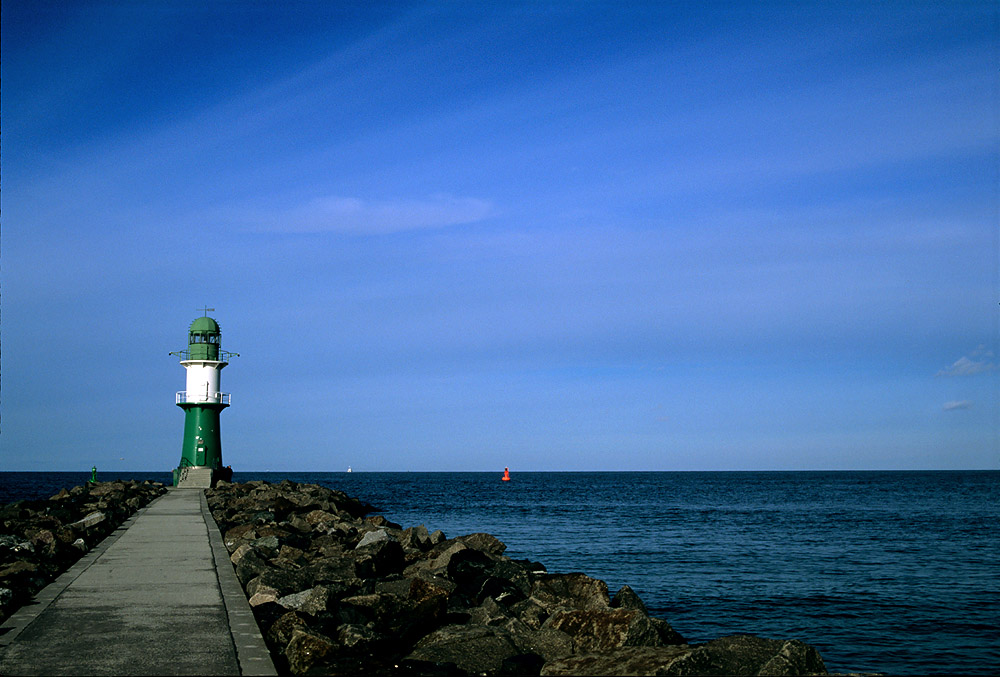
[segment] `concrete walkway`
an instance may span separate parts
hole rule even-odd
[[[236,578],[218,529],[209,512],[203,490],[172,489],[140,511],[49,586],[0,627],[0,675],[276,675],[275,670],[243,592]]]

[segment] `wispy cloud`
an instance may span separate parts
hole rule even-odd
[[[240,220],[254,227],[272,232],[305,233],[330,232],[356,234],[382,234],[406,231],[440,228],[474,223],[484,220],[495,210],[491,201],[470,197],[457,197],[449,195],[434,195],[423,199],[372,201],[352,197],[332,196],[318,197],[296,206],[282,210],[268,210],[240,215]]]
[[[996,368],[996,364],[992,360],[993,352],[987,349],[983,344],[966,356],[961,357],[948,367],[937,372],[936,376],[969,376],[984,372],[990,371]]]
[[[951,411],[958,410],[971,409],[973,405],[972,401],[966,400],[962,400],[960,401],[951,401],[944,403],[943,408],[944,411]]]

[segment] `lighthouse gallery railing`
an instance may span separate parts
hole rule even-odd
[[[227,405],[231,405],[231,393],[215,392],[217,393],[209,393],[206,398],[203,393],[199,393],[195,396],[189,398],[188,391],[178,391],[176,394],[175,404],[189,403],[219,403]]]

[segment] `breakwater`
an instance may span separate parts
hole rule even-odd
[[[726,637],[696,645],[689,643],[664,620],[650,616],[638,596],[626,584],[612,596],[605,583],[581,573],[549,573],[541,563],[505,557],[505,545],[489,533],[475,533],[451,538],[421,526],[403,527],[373,513],[372,506],[320,485],[255,481],[241,484],[222,484],[207,492],[209,506],[222,531],[227,550],[279,670],[297,674],[387,673],[436,674],[825,674],[824,663],[814,648],[797,641],[746,636]]]
[[[0,624],[39,591],[74,564],[79,558],[109,535],[135,512],[166,491],[163,484],[148,481],[120,481],[90,483],[69,489],[64,488],[47,500],[24,500],[0,506]]]

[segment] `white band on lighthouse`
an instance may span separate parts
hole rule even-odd
[[[219,392],[220,384],[220,372],[227,362],[189,360],[180,362],[186,368],[186,402],[221,402],[223,394]]]

